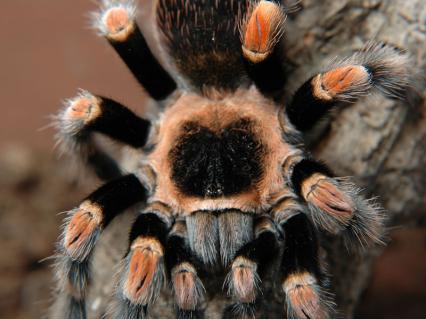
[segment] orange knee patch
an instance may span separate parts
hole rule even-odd
[[[110,9],[104,14],[103,19],[104,26],[107,32],[107,37],[115,41],[125,41],[129,35],[133,32],[135,24],[132,20],[131,16],[127,9],[122,7],[116,7]]]
[[[297,273],[289,276],[285,281],[283,285],[283,289],[286,294],[288,311],[296,318],[308,318],[323,319],[328,318],[328,314],[326,310],[326,306],[322,304],[319,288],[314,277],[307,273]]]
[[[232,269],[232,276],[231,280],[230,287],[234,296],[241,302],[248,303],[254,302],[256,299],[256,293],[258,276],[256,272],[256,268],[257,268],[255,263],[243,257],[239,257],[233,262]]]
[[[183,310],[195,310],[197,305],[199,303],[200,293],[202,292],[198,291],[203,288],[198,286],[202,285],[198,281],[197,275],[195,270],[193,266],[187,263],[183,263],[173,270],[172,275],[172,280],[174,291],[175,296],[175,300],[179,308]]]
[[[321,174],[315,174],[303,181],[302,186],[302,195],[306,200],[332,216],[344,224],[345,224],[352,218],[355,208],[353,201],[333,183],[325,176]]]
[[[253,10],[244,27],[243,36],[242,35],[243,43],[242,49],[245,57],[249,60],[254,63],[260,62],[268,56],[277,42],[283,30],[283,24],[285,20],[285,16],[283,10],[275,3],[268,1],[260,1]]]
[[[86,94],[81,95],[70,101],[70,103],[65,113],[65,118],[73,120],[83,120],[86,124],[98,117],[101,113],[100,103],[99,99],[88,93],[84,93]]]
[[[90,238],[98,228],[100,226],[102,219],[102,213],[100,209],[97,205],[87,202],[86,202],[79,206],[81,207],[74,214],[71,219],[65,230],[64,246],[68,253],[72,256],[77,257],[77,256],[88,242]]]
[[[351,66],[339,67],[323,74],[317,75],[313,80],[314,95],[318,98],[328,100],[332,99],[336,95],[344,93],[354,87],[358,87],[368,83],[370,78],[369,74],[366,69],[362,66],[356,65]]]
[[[150,298],[152,293],[149,288],[157,289],[162,287],[150,287],[155,275],[158,276],[158,271],[163,254],[163,250],[161,244],[157,240],[149,238],[137,238],[134,242],[131,248],[131,258],[129,264],[129,269],[124,288],[126,296],[133,302],[146,304]]]

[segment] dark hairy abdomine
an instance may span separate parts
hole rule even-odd
[[[191,85],[199,89],[210,86],[215,88],[234,89],[240,86],[243,79],[246,75],[243,58],[241,52],[241,45],[239,28],[240,22],[248,10],[250,2],[249,0],[229,0],[225,1],[211,0],[196,1],[180,0],[158,0],[157,17],[159,28],[165,35],[169,53],[173,58],[178,69],[189,80]]]

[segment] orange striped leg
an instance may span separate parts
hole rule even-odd
[[[314,127],[317,122],[327,114],[329,110],[339,105],[356,102],[359,98],[371,93],[374,88],[390,97],[403,97],[407,88],[409,87],[412,70],[411,62],[407,54],[402,53],[394,48],[379,43],[367,45],[364,49],[341,61],[336,63],[334,68],[326,72],[315,75],[303,84],[296,92],[290,104],[286,106],[286,114],[287,120],[300,131],[307,131]]]

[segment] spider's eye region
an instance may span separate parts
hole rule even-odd
[[[217,197],[225,195],[237,194],[250,188],[260,179],[263,173],[262,158],[265,148],[257,138],[252,129],[253,123],[249,120],[242,120],[231,124],[219,132],[214,132],[195,123],[184,125],[185,129],[169,156],[172,167],[172,178],[175,183],[184,193],[201,197]]]

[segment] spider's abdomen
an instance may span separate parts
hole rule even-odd
[[[167,40],[167,46],[176,66],[181,74],[188,80],[192,86],[200,89],[206,86],[233,90],[239,87],[247,76],[241,53],[241,44],[239,30],[239,25],[251,2],[247,0],[236,1],[232,0],[219,1],[215,0],[178,0],[160,0],[157,5],[157,20],[161,31]]]
[[[242,118],[230,124],[217,132],[193,122],[183,124],[182,134],[177,140],[176,147],[170,150],[169,156],[172,166],[172,180],[182,193],[192,196],[213,198],[221,196],[230,196],[248,190],[256,185],[263,173],[263,166],[261,162],[266,150],[251,128],[256,124],[250,119]]]

